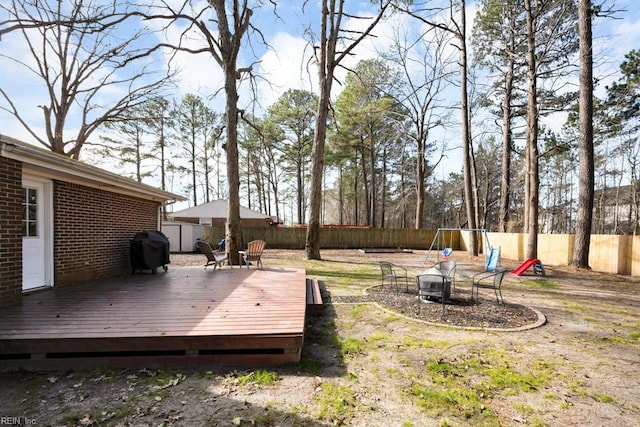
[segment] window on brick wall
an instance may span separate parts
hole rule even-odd
[[[37,237],[38,230],[37,223],[38,220],[37,215],[37,189],[31,188],[22,188],[22,233],[23,237]]]

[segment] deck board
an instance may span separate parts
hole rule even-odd
[[[57,288],[24,296],[22,304],[3,308],[0,312],[0,356],[2,365],[18,366],[20,362],[6,363],[15,355],[24,358],[27,353],[29,360],[55,358],[64,353],[70,361],[87,353],[87,361],[95,359],[93,353],[154,351],[163,350],[173,365],[179,358],[172,351],[184,352],[191,364],[195,359],[192,354],[202,354],[209,364],[215,352],[232,351],[248,353],[245,360],[279,360],[275,357],[255,355],[260,348],[282,353],[282,361],[289,362],[299,356],[303,340],[306,309],[306,283],[304,266],[282,266],[253,269],[225,268],[213,270],[170,266],[169,271],[150,274],[133,275],[124,279]]]

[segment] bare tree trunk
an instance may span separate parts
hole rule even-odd
[[[473,229],[477,228],[476,216],[477,208],[477,201],[474,196],[475,193],[472,182],[472,178],[473,170],[472,165],[471,144],[470,123],[468,101],[467,74],[466,26],[465,22],[466,16],[465,10],[466,4],[465,0],[461,1],[461,18],[459,38],[461,53],[461,97],[462,131],[463,168],[464,176],[464,193],[466,204],[466,208],[468,228]],[[474,256],[478,256],[478,243],[476,233],[471,232],[470,235],[470,242],[469,253]]]
[[[511,126],[512,110],[511,106],[513,89],[514,72],[515,62],[514,54],[515,49],[514,36],[512,32],[509,58],[507,66],[507,71],[505,75],[505,95],[502,106],[503,120],[502,150],[501,173],[501,186],[499,216],[498,231],[507,232],[509,221],[509,211],[511,187],[511,163],[512,131]],[[515,14],[512,14],[512,22],[515,23]]]
[[[629,214],[628,222],[630,225],[627,232],[633,235],[637,235],[638,226],[638,222],[640,218],[639,214],[640,212],[638,204],[638,189],[636,171],[636,167],[635,164],[632,171],[631,190],[631,208]]]
[[[190,130],[191,134],[190,143],[190,157],[189,161],[191,169],[191,173],[193,198],[194,206],[198,205],[197,192],[197,169],[196,148],[197,142],[196,129],[192,126]]]
[[[298,223],[301,224],[305,223],[304,207],[304,203],[303,199],[304,197],[303,180],[302,161],[298,158],[296,162],[296,170],[297,201],[298,219]]]
[[[237,59],[243,36],[248,28],[250,18],[252,14],[251,10],[246,7],[246,2],[241,10],[239,3],[234,3],[234,10],[233,33],[230,29],[230,24],[226,13],[225,0],[210,0],[211,6],[215,9],[218,20],[218,37],[220,54],[217,60],[225,75],[226,115],[226,127],[227,139],[226,143],[227,177],[229,187],[225,240],[225,248],[229,255],[230,263],[239,263],[238,251],[242,245],[240,222],[240,204],[239,200],[240,180],[238,157],[238,133],[237,129],[239,112],[237,107],[238,97],[236,82],[239,74],[237,67]]]
[[[240,205],[239,200],[240,180],[238,162],[237,128],[238,122],[238,114],[237,101],[238,99],[235,74],[235,60],[233,66],[233,72],[225,71],[226,114],[227,122],[226,130],[227,134],[226,154],[227,162],[227,176],[229,188],[229,193],[227,211],[227,217],[225,233],[225,248],[228,253],[232,263],[239,263],[238,250],[242,247],[242,243],[240,225]]]
[[[419,229],[424,227],[424,217],[423,213],[424,211],[425,183],[424,183],[426,172],[425,173],[426,168],[425,151],[424,142],[418,138],[418,150],[416,164],[416,203],[415,224],[415,228]]]
[[[285,218],[281,218],[280,207],[280,201],[279,197],[278,184],[277,163],[274,157],[273,150],[267,147],[265,142],[263,140],[263,145],[262,152],[264,153],[264,157],[268,160],[267,167],[266,176],[268,183],[269,190],[268,193],[271,200],[271,194],[273,194],[274,203],[275,207],[276,218],[279,220]]]
[[[369,224],[373,227],[377,227],[377,197],[376,193],[377,189],[377,184],[375,168],[375,154],[373,137],[373,133],[370,132],[368,148],[369,150],[370,176],[369,203],[369,218],[370,216]]]
[[[619,228],[620,216],[621,214],[620,209],[621,199],[620,201],[621,193],[620,195],[621,187],[620,182],[616,187],[615,194],[614,213],[613,226],[611,230],[612,233],[616,233]],[[604,234],[606,225],[603,219],[601,226],[602,231],[601,234]],[[606,220],[606,215],[601,216]],[[606,191],[602,191],[603,195]]]
[[[326,4],[327,0],[323,0],[322,5],[321,30],[319,48],[320,52],[317,56],[319,91],[318,104],[311,159],[310,209],[305,246],[305,255],[307,259],[321,259],[320,248],[320,215],[322,196],[322,180],[324,173],[324,150],[326,135],[326,130],[334,68],[333,61],[335,57],[335,47],[337,35],[337,29],[329,33],[330,14],[335,13],[334,0],[330,0],[331,4],[331,12]],[[333,20],[330,26],[333,30]]]
[[[380,219],[379,226],[384,229],[386,225],[387,187],[387,151],[386,146],[383,151],[382,164],[382,173],[380,177],[381,181],[381,194]]]
[[[572,265],[578,268],[589,268],[589,251],[591,231],[594,193],[594,160],[593,137],[593,77],[592,34],[591,11],[592,7],[591,0],[579,0],[578,4],[579,26],[580,65],[579,88],[579,158],[580,162],[578,208],[576,220],[576,228],[575,241]]]
[[[533,15],[531,7],[531,0],[525,0],[525,7],[527,19],[528,68],[528,77],[529,81],[528,94],[527,125],[527,185],[528,194],[527,201],[527,210],[524,217],[528,219],[528,241],[526,253],[526,258],[537,258],[538,221],[538,212],[539,208],[538,193],[539,182],[538,167],[538,149],[537,145],[538,131],[538,121],[536,67],[537,67],[535,53],[536,48],[535,41]]]
[[[360,216],[360,210],[359,205],[360,207],[359,190],[360,187],[359,182],[359,174],[356,173],[353,180],[353,198],[354,202],[353,211],[353,224],[358,225],[360,224],[359,220]],[[358,157],[358,152],[356,149],[355,154],[355,159],[356,163],[354,166],[354,170],[357,170],[358,164],[357,165]]]
[[[325,66],[319,66],[319,74],[320,90],[317,115],[317,123],[314,134],[314,141],[312,149],[311,179],[310,198],[310,213],[307,231],[305,247],[305,255],[307,259],[321,259],[320,250],[320,213],[322,197],[322,181],[324,165],[324,149],[326,134],[326,123],[328,118],[329,104],[329,100],[333,78],[328,75],[333,73],[333,70],[328,71]],[[325,42],[320,45],[324,46]]]
[[[160,162],[161,166],[160,170],[161,176],[161,188],[166,191],[166,152],[165,129],[165,112],[164,108],[161,110],[160,125],[159,129],[160,133],[159,141],[160,157]],[[167,205],[165,202],[162,206],[162,216],[163,220],[168,220],[167,209]],[[161,104],[163,107],[167,104]]]
[[[339,189],[338,187],[339,192],[338,196],[339,202],[339,223],[340,225],[344,225],[344,193],[343,184],[344,186],[343,179],[343,168],[342,164],[340,164],[339,171]]]
[[[309,207],[310,211],[305,246],[305,255],[307,259],[321,259],[320,252],[320,217],[322,205],[322,183],[324,175],[324,151],[326,135],[326,130],[331,91],[335,69],[346,56],[351,54],[353,50],[364,38],[368,36],[383,16],[390,4],[390,0],[381,1],[379,12],[371,21],[367,29],[350,39],[350,43],[346,47],[342,47],[339,53],[335,49],[340,36],[345,0],[321,0],[321,26],[319,43],[316,49],[316,60],[318,68],[319,88],[318,110],[316,114],[316,125],[312,147],[311,166],[310,200]]]
[[[424,227],[424,221],[425,217],[424,213],[425,197],[425,181],[427,174],[427,152],[427,132],[424,132],[420,123],[424,123],[424,120],[418,118],[416,127],[417,131],[417,139],[416,137],[418,151],[416,161],[416,201],[415,224],[415,229],[420,229]]]
[[[368,177],[367,162],[367,157],[363,149],[361,149],[362,162],[361,165],[362,169],[363,187],[364,185],[363,193],[365,200],[364,199],[365,215],[365,225],[371,226],[372,224],[371,220],[372,194],[372,187],[370,183],[371,178]],[[362,148],[363,144],[362,138],[360,142]]]

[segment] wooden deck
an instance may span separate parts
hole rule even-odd
[[[119,366],[266,366],[299,362],[304,336],[307,286],[304,267],[296,266],[266,267],[262,270],[224,267],[218,270],[169,266],[168,272],[134,275],[122,280],[86,284],[48,290],[26,295],[20,305],[4,307],[0,310],[0,369],[61,369],[70,367]]]

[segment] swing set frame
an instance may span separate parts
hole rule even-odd
[[[477,232],[482,233],[484,249],[482,251],[486,261],[487,255],[490,251],[491,247],[486,229],[482,228],[438,228],[435,236],[424,259],[424,264],[428,261],[434,246],[437,250],[437,257],[436,262],[440,261],[441,250],[448,249],[452,250],[451,244],[453,239],[453,231],[462,232]],[[444,246],[440,244],[443,239],[446,242],[442,232],[448,232],[450,233],[449,238],[449,246]]]

